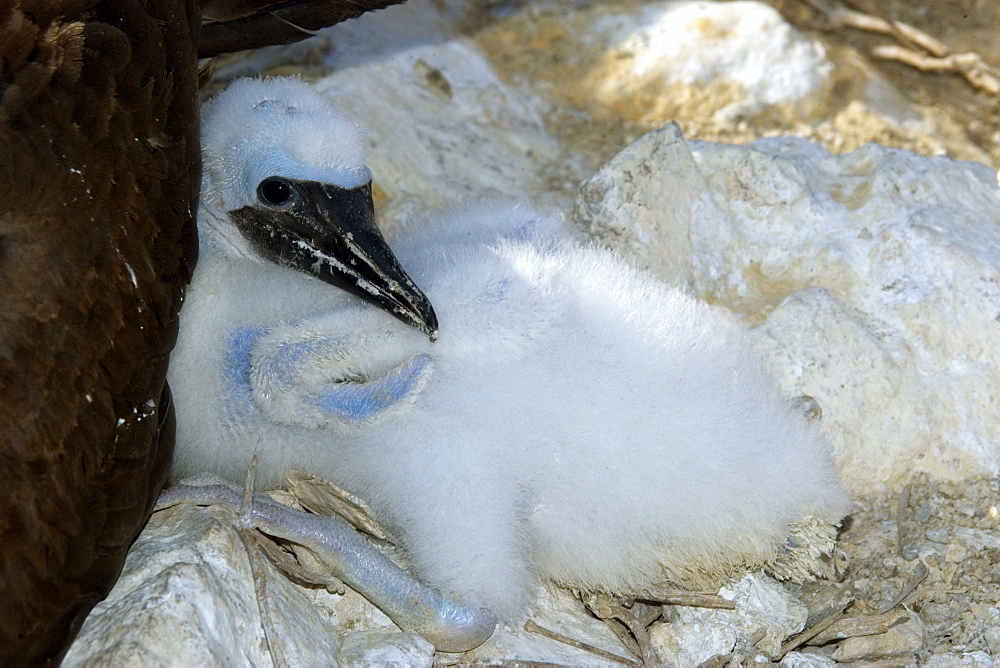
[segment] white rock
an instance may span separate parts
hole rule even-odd
[[[96,605],[64,660],[64,665],[200,665],[204,664],[247,665],[271,665],[272,657],[268,650],[246,550],[234,526],[231,512],[182,506],[155,514],[127,557],[122,576],[106,600]],[[275,651],[294,664],[333,663],[339,647],[337,638],[305,596],[263,558],[268,591],[265,601],[275,628]]]
[[[897,484],[917,468],[941,477],[996,473],[1000,459],[1000,425],[993,406],[1000,390],[1000,244],[1000,196],[994,172],[985,167],[870,145],[848,155],[832,156],[816,144],[791,138],[760,140],[744,146],[690,142],[699,175],[677,173],[687,159],[675,136],[662,130],[640,138],[583,187],[577,215],[606,241],[626,253],[659,230],[679,239],[687,227],[694,256],[687,278],[670,250],[640,249],[639,261],[674,282],[686,279],[700,295],[744,314],[750,324],[764,323],[755,336],[788,394],[813,396],[824,411],[824,428],[833,443],[849,489],[860,491],[885,482]],[[682,190],[687,192],[661,211],[627,205],[652,193]]]
[[[372,138],[373,150],[369,164],[375,180],[393,203],[382,215],[389,220],[492,191],[541,199],[548,189],[539,174],[541,166],[558,161],[560,148],[544,128],[541,101],[529,93],[511,88],[502,82],[484,57],[462,40],[452,40],[441,44],[415,47],[386,61],[339,70],[316,83],[317,90],[329,96],[342,110],[362,122]],[[443,100],[439,89],[427,81],[447,82],[448,98]],[[568,204],[568,199],[552,203],[559,207]],[[377,97],[370,94],[373,87],[381,92]]]
[[[916,613],[910,612],[908,621],[893,627],[885,633],[870,636],[850,637],[841,642],[830,658],[843,663],[895,658],[909,658],[923,648],[926,632],[922,622]]]
[[[758,573],[752,573],[745,576],[739,581],[720,590],[718,595],[736,602],[736,610],[722,612],[731,617],[742,638],[748,639],[763,630],[765,635],[755,643],[757,648],[772,658],[780,656],[780,647],[785,639],[803,630],[808,614],[806,606],[802,603],[782,585],[771,578]]]
[[[714,112],[719,120],[733,120],[758,113],[767,106],[801,102],[821,90],[832,68],[826,60],[822,47],[801,35],[770,6],[755,1],[717,2],[695,1],[675,1],[650,4],[635,11],[598,18],[591,29],[608,44],[602,58],[607,70],[594,96],[609,101],[647,96],[658,88],[677,83],[696,88],[712,84],[735,88],[736,100]]]
[[[560,0],[538,0],[518,12],[484,41],[495,63],[514,61],[517,74],[528,84],[604,119],[632,121],[649,128],[673,119],[730,128],[758,117],[795,123],[822,114],[834,84],[833,68],[820,44],[799,33],[775,9],[762,2],[665,1],[638,3],[583,3]],[[546,58],[528,59],[517,53],[506,57],[522,36],[533,47],[545,50]]]
[[[782,668],[832,668],[838,664],[834,661],[826,657],[815,654],[800,652],[788,652],[782,659],[778,665]]]
[[[934,654],[921,661],[921,667],[926,668],[993,668],[997,665],[995,660],[985,651],[970,652],[958,653]]]
[[[994,399],[1000,389],[1000,326],[1000,198],[995,173],[981,165],[954,162],[871,145],[844,156],[831,156],[818,146],[799,140],[758,141],[746,147],[696,146],[693,153],[721,205],[739,229],[739,243],[733,244],[731,230],[707,231],[695,248],[706,257],[705,265],[729,267],[721,276],[695,276],[698,288],[743,311],[756,305],[755,319],[777,304],[761,330],[760,339],[787,393],[812,395],[824,410],[824,424],[837,452],[848,486],[858,490],[882,482],[900,483],[915,467],[943,477],[997,472],[1000,421],[995,420]],[[827,289],[829,300],[814,293],[798,298],[794,292],[815,286]],[[816,317],[802,319],[811,308]]]
[[[642,268],[651,271],[670,284],[681,285],[690,282],[692,266],[691,226],[708,216],[718,218],[720,214],[676,124],[669,124],[661,129],[651,132],[640,141],[633,142],[582,184],[577,201],[577,217],[590,234],[622,252]]]
[[[838,299],[824,287],[814,287],[793,292],[782,301],[754,333],[758,350],[768,359],[786,391],[799,395],[806,394],[815,398],[822,409],[824,431],[833,443],[849,484],[867,480],[887,479],[893,475],[893,468],[906,454],[897,450],[907,445],[898,438],[883,442],[883,450],[865,450],[874,446],[870,438],[861,444],[857,439],[875,429],[884,437],[891,428],[909,432],[913,429],[906,422],[916,422],[923,406],[913,403],[899,407],[903,413],[878,407],[878,401],[886,402],[898,397],[905,387],[900,368],[884,345],[866,323],[864,315]]]
[[[688,666],[698,665],[716,656],[724,656],[732,652],[737,640],[736,629],[731,625],[723,623],[702,622],[690,623],[656,623],[649,629],[650,641],[660,661],[667,665]]]
[[[1000,620],[997,618],[1000,611],[995,607],[990,610],[989,626],[984,630],[984,638],[990,651],[995,655],[1000,655]]]
[[[430,668],[434,661],[434,650],[432,645],[420,636],[409,633],[368,630],[355,632],[345,635],[338,658],[338,663],[342,666],[396,665],[417,668]]]
[[[735,610],[679,606],[664,606],[664,615],[667,628],[656,627],[656,635],[651,637],[657,651],[665,661],[673,661],[679,665],[693,665],[716,655],[727,655],[738,640],[747,643],[753,638],[757,650],[772,658],[780,656],[781,643],[804,628],[808,613],[806,606],[774,579],[759,573],[751,573],[734,583],[720,590],[719,595],[736,603]]]

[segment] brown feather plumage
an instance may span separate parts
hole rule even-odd
[[[194,1],[49,2],[0,1],[0,477],[0,665],[57,662],[93,604],[105,596],[120,572],[125,552],[145,520],[167,473],[173,444],[172,415],[164,375],[177,324],[177,312],[196,257],[194,218],[198,180],[196,37],[199,19]]]
[[[317,30],[361,15],[366,12],[401,3],[406,0],[326,0],[321,2],[314,0],[204,0],[202,4],[203,22],[199,51],[203,58],[223,53],[278,44],[287,44],[304,39]]]
[[[177,329],[177,315],[197,254],[194,219],[199,178],[197,53],[212,54],[297,41],[313,30],[404,0],[205,0],[204,41],[197,42],[202,17],[197,0],[0,0],[0,665],[58,663],[92,606],[106,595],[118,577],[128,547],[140,531],[165,480],[173,447],[173,413],[164,374]]]

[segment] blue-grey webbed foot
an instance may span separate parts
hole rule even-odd
[[[475,608],[446,599],[443,595],[417,581],[386,557],[342,519],[306,513],[283,505],[258,492],[244,511],[245,522],[262,532],[306,547],[340,579],[361,594],[393,620],[403,631],[412,631],[426,638],[440,652],[464,652],[477,647],[490,637],[497,623],[494,615],[485,609]],[[239,513],[244,504],[242,491],[225,484],[199,485],[181,485],[165,490],[158,500],[156,510],[183,503],[229,506]]]
[[[271,422],[312,429],[335,425],[364,423],[413,399],[433,372],[433,359],[426,353],[413,354],[407,345],[412,340],[402,336],[372,341],[370,336],[355,336],[350,332],[331,331],[323,316],[289,325],[280,324],[264,327],[241,327],[230,333],[226,361],[227,390],[232,402],[228,409],[233,419],[259,414]],[[381,350],[381,357],[358,355],[358,351]]]

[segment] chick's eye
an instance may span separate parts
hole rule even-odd
[[[269,205],[278,206],[285,204],[291,198],[292,192],[292,186],[286,181],[276,177],[270,177],[261,182],[257,189],[258,198],[263,202]]]

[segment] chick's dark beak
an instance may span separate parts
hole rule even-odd
[[[317,277],[325,282],[354,294],[436,339],[438,332],[438,320],[431,303],[401,267],[376,225],[370,182],[356,188],[343,188],[327,183],[272,177],[261,183],[257,193],[260,203],[229,212],[237,228],[263,258]]]

